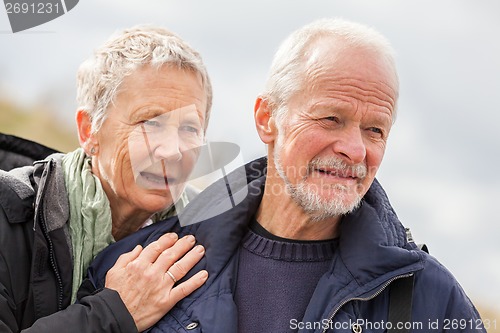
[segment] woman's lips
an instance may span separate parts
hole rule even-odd
[[[140,176],[142,180],[141,183],[146,183],[143,185],[149,185],[146,187],[150,187],[162,189],[167,189],[169,185],[172,186],[176,184],[176,178],[166,177],[162,174],[157,174],[149,172],[142,172],[141,171]]]

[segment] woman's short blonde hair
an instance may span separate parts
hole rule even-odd
[[[152,26],[137,26],[124,30],[114,35],[88,59],[81,64],[77,76],[77,97],[78,109],[88,113],[92,121],[92,132],[97,132],[106,118],[106,110],[115,97],[119,88],[125,77],[130,75],[138,68],[145,65],[159,67],[163,65],[175,66],[177,68],[198,73],[201,77],[207,99],[205,122],[204,126],[207,127],[212,103],[212,88],[208,74],[200,54],[178,36],[164,28]]]

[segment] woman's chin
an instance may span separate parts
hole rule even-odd
[[[172,205],[174,201],[170,192],[171,191],[162,190],[142,189],[137,191],[133,195],[136,200],[135,200],[139,207],[144,210],[152,213],[164,210],[168,208]]]
[[[143,177],[138,177],[135,184],[127,189],[128,196],[129,200],[135,202],[136,206],[145,211],[153,213],[164,210],[172,206],[173,202],[179,198],[184,188],[181,184],[176,184],[173,180],[169,185],[167,182],[161,183],[162,182],[149,181]]]

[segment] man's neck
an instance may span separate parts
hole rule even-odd
[[[319,221],[314,221],[304,211],[285,191],[285,185],[282,179],[278,175],[271,176],[268,169],[268,175],[264,192],[263,198],[256,214],[256,219],[266,230],[274,235],[279,237],[297,240],[326,240],[338,237],[339,231],[339,224],[341,217],[339,216]],[[276,191],[279,185],[281,190]]]

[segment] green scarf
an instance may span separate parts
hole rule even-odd
[[[66,154],[63,158],[62,163],[66,187],[68,193],[70,210],[69,226],[72,246],[73,262],[72,304],[76,299],[76,294],[90,264],[97,254],[107,246],[115,241],[112,235],[112,218],[110,204],[99,179],[91,172],[91,160],[80,147],[79,148],[74,151]],[[151,217],[153,223],[174,215],[186,206],[189,201],[185,190],[175,205],[171,205],[168,209],[158,212]]]
[[[72,304],[76,299],[76,294],[90,263],[97,254],[114,241],[112,234],[112,230],[111,211],[109,201],[104,191],[98,178],[92,173],[90,159],[80,147],[78,149],[65,155],[62,162],[66,186],[69,198],[70,214],[69,223],[72,246],[73,264]]]

